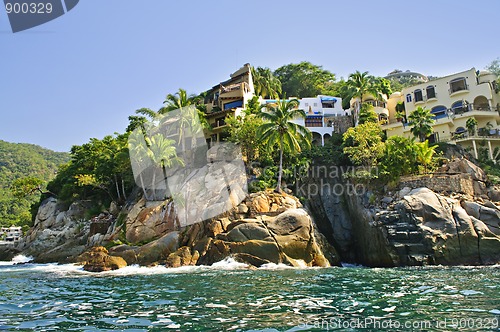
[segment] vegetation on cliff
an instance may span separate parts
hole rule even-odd
[[[13,225],[26,226],[30,226],[32,222],[31,206],[39,200],[40,196],[40,191],[34,190],[31,195],[26,195],[18,190],[30,183],[30,189],[25,192],[29,194],[33,189],[38,188],[45,190],[44,185],[55,176],[58,166],[68,161],[69,157],[68,153],[55,152],[36,145],[19,143],[10,143],[0,140],[0,226],[8,226]],[[38,206],[34,206],[35,211]]]

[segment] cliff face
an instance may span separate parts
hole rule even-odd
[[[269,191],[249,195],[240,203],[221,215],[187,227],[180,227],[172,201],[147,202],[139,197],[120,211],[115,208],[88,221],[84,217],[87,208],[84,202],[75,202],[66,210],[54,199],[47,199],[39,209],[34,226],[19,244],[17,250],[35,257],[37,262],[73,262],[85,251],[102,244],[109,247],[109,255],[121,257],[129,264],[176,266],[213,263],[228,257],[256,266],[268,263],[282,263],[294,266],[321,266],[340,265],[340,261],[380,267],[438,264],[448,265],[465,264],[492,264],[500,262],[500,192],[487,186],[487,179],[483,171],[463,158],[450,163],[441,169],[439,175],[408,178],[402,179],[399,188],[378,196],[369,191],[360,193],[349,191],[342,177],[312,178],[308,183],[324,187],[309,193],[307,209],[303,209],[298,199],[292,196]],[[118,245],[120,239],[128,244]]]
[[[500,210],[497,205],[498,192],[486,186],[486,177],[483,171],[465,159],[453,161],[441,170],[437,177],[417,177],[403,180],[400,184],[401,189],[394,192],[386,192],[385,197],[378,197],[369,192],[362,195],[349,195],[346,190],[340,194],[324,191],[309,200],[309,206],[320,227],[338,250],[343,260],[370,266],[399,266],[437,264],[449,265],[468,264],[492,264],[500,261]],[[346,186],[339,178],[326,179],[332,183],[341,183]]]
[[[269,191],[250,195],[241,203],[229,211],[214,218],[180,229],[171,201],[150,202],[140,199],[125,208],[119,213],[123,216],[117,219],[110,214],[104,213],[90,221],[83,218],[85,209],[83,203],[74,203],[66,212],[55,199],[47,199],[39,209],[34,226],[17,248],[25,254],[33,256],[37,262],[65,262],[84,261],[84,252],[95,246],[109,244],[124,236],[129,243],[109,247],[109,255],[122,257],[128,264],[164,264],[168,266],[211,264],[229,257],[256,266],[268,263],[280,263],[296,266],[327,266],[340,264],[339,256],[318,230],[310,216],[302,207],[297,198],[286,194],[278,194]],[[98,270],[101,268],[89,266],[89,270]]]

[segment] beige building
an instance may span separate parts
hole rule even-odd
[[[400,135],[408,137],[412,136],[407,120],[410,114],[419,106],[428,109],[434,115],[435,123],[433,127],[434,132],[429,139],[433,142],[447,142],[460,145],[468,149],[474,156],[478,157],[478,149],[482,147],[486,148],[491,159],[496,159],[499,153],[495,153],[495,148],[500,148],[500,95],[496,81],[497,77],[493,74],[485,71],[480,72],[472,69],[406,88],[399,92],[393,93],[387,100],[385,110],[377,113],[385,113],[387,109],[387,117],[382,127],[388,136]],[[469,118],[474,118],[477,122],[476,129],[470,133],[467,129],[466,123]],[[404,105],[404,110],[402,114],[396,112],[398,103]]]
[[[246,64],[231,75],[230,79],[220,83],[208,91],[204,102],[206,106],[206,116],[208,121],[212,128],[210,132],[206,131],[207,143],[209,146],[214,143],[220,142],[224,137],[225,119],[227,115],[239,116],[247,103],[254,95],[254,88],[250,65]]]

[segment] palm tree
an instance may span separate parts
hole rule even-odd
[[[252,67],[251,70],[254,86],[255,94],[264,98],[268,97],[277,99],[282,90],[282,86],[280,81],[277,77],[273,75],[272,71],[268,68],[257,67],[257,68]]]
[[[165,106],[160,110],[162,114],[194,104],[198,101],[198,96],[194,95],[188,95],[186,90],[180,88],[179,91],[174,94],[168,94],[164,102]]]
[[[147,150],[147,155],[152,162],[155,167],[160,167],[163,173],[164,178],[163,181],[167,178],[166,169],[171,167],[176,164],[184,166],[183,160],[177,156],[175,145],[176,142],[174,140],[166,139],[163,135],[158,133],[150,138],[145,138],[148,145]],[[155,191],[156,181],[156,168],[153,171],[152,183],[152,187],[153,195],[156,195]]]
[[[350,74],[346,84],[349,90],[350,98],[359,98],[360,102],[355,112],[354,121],[356,125],[358,121],[358,114],[363,103],[363,97],[367,94],[379,99],[380,95],[379,89],[373,76],[369,75],[367,71],[363,72],[356,71],[355,73]]]
[[[143,177],[143,173],[150,165],[147,153],[148,149],[143,130],[138,127],[131,132],[128,139],[128,148],[132,163],[131,164],[134,175],[139,177],[140,185],[143,191],[145,199],[149,199],[147,194],[146,187]]]
[[[466,121],[466,127],[468,131],[470,136],[472,136],[475,134],[475,130],[478,123],[476,119],[472,117]]]
[[[428,145],[428,140],[423,141],[425,142],[416,143],[415,145],[416,155],[416,161],[424,167],[424,172],[427,173],[428,167],[432,164],[434,153],[435,155],[435,150],[437,147],[437,145],[431,146]]]
[[[414,110],[409,116],[410,125],[412,126],[410,130],[414,136],[419,138],[420,142],[424,142],[427,137],[432,134],[433,131],[432,126],[435,122],[432,115],[429,110],[425,109],[420,106]]]
[[[295,99],[289,101],[278,99],[275,104],[262,105],[259,116],[263,118],[265,122],[257,128],[257,134],[263,142],[267,142],[267,147],[271,148],[278,144],[280,151],[278,181],[276,191],[281,193],[281,184],[283,169],[283,153],[285,150],[291,153],[297,153],[301,151],[301,145],[306,148],[310,148],[311,144],[312,136],[311,132],[304,126],[291,122],[294,118],[305,118],[305,111],[298,109],[299,101]],[[266,110],[262,110],[265,106]]]

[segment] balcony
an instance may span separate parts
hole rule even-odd
[[[465,78],[460,78],[450,81],[450,85],[449,92],[450,96],[465,92],[468,92],[469,88],[468,84],[466,82]]]
[[[230,85],[226,87],[225,86],[221,86],[220,97],[222,99],[226,99],[241,98],[249,91],[248,84],[245,82],[241,82],[243,83],[238,83]]]
[[[225,126],[226,125],[225,120],[224,118],[220,119],[217,119],[213,124],[212,122],[211,126],[213,129]]]

